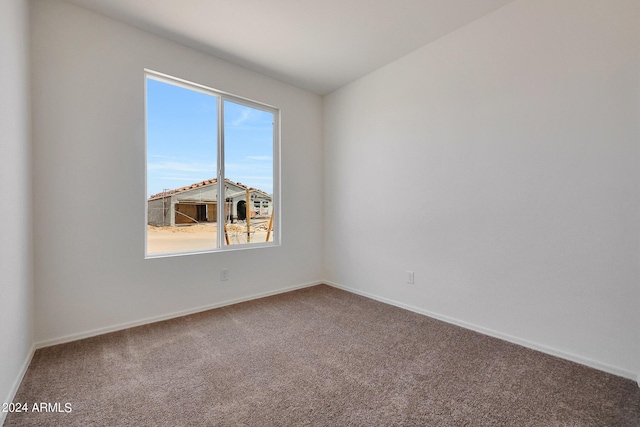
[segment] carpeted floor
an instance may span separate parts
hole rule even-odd
[[[180,318],[38,350],[14,401],[28,404],[28,413],[9,413],[4,426],[306,426],[640,426],[640,387],[630,381],[323,285]],[[50,403],[45,409],[59,412],[33,412],[32,406],[41,402]]]

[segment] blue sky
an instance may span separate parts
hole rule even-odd
[[[173,189],[216,177],[217,159],[217,96],[183,88],[150,78],[147,81],[147,197],[167,189]],[[225,178],[271,193],[273,189],[273,114],[260,110],[225,101],[224,105],[225,151]]]

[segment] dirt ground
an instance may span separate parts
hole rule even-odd
[[[198,251],[215,249],[217,240],[217,223],[212,223],[201,224],[159,227],[148,225],[147,234],[147,254]],[[230,245],[243,244],[247,243],[246,223],[227,224],[227,233]],[[268,220],[252,220],[250,237],[251,243],[266,242]],[[268,240],[273,242],[273,232]]]

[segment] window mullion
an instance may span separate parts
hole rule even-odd
[[[226,200],[224,174],[224,104],[222,96],[218,96],[218,100],[217,119],[218,123],[217,150],[218,154],[217,157],[218,161],[217,168],[217,198],[218,202],[217,217],[217,247],[222,249],[225,245],[225,227],[226,219],[225,215],[226,207]]]

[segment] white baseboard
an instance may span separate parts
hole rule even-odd
[[[37,342],[35,346],[37,349],[74,341],[134,327],[180,317],[222,307],[253,300],[284,293],[317,285],[325,283],[324,281],[316,281],[282,288],[262,293],[254,294],[239,298],[224,301],[191,309],[171,313],[118,324],[102,328],[95,329],[79,333]]]
[[[353,288],[329,281],[325,281],[324,283],[339,289],[398,307],[439,320],[509,342],[583,365],[608,373],[636,381],[640,388],[640,375],[623,369],[550,347],[506,334],[473,324],[413,306]]]
[[[36,348],[33,343],[24,361],[19,373],[14,382],[5,400],[1,401],[0,403],[8,403],[12,402],[20,386],[35,353]],[[0,426],[3,425],[8,413],[0,411]]]

